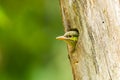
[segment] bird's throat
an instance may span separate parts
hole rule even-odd
[[[73,40],[67,41],[65,39],[65,41],[69,46],[74,47],[75,47],[76,43],[76,41],[71,41]]]

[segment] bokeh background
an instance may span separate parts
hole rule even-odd
[[[55,40],[55,37],[64,33],[64,29],[62,23],[61,15],[60,13],[59,0],[0,0],[0,80],[72,80],[71,68],[70,65],[67,55],[67,50],[66,45],[64,42]]]

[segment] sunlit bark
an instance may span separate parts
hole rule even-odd
[[[79,38],[77,43],[75,47],[75,51],[71,53],[71,49],[69,45],[68,46],[68,50],[73,73],[74,80],[120,80],[120,1],[118,0],[60,0],[61,11],[62,13],[63,23],[65,28],[65,32],[69,31],[71,29],[77,29],[79,32]]]

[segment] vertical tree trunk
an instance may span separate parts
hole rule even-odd
[[[118,0],[60,0],[61,10],[63,19],[64,27],[65,25],[65,30],[66,32],[70,30],[71,29],[77,29],[79,32],[79,38],[75,48],[75,52],[71,52],[71,49],[69,45],[68,46],[68,50],[70,58],[70,62],[73,70],[74,80],[120,80],[120,1]]]

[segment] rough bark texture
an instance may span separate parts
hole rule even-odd
[[[77,29],[79,32],[79,38],[77,43],[75,47],[75,51],[71,53],[71,49],[69,45],[68,44],[68,49],[69,53],[70,61],[72,68],[74,80],[120,80],[120,1],[118,0],[60,0],[61,10],[63,19],[64,27],[65,25],[65,30],[66,32],[70,30],[71,29]]]

